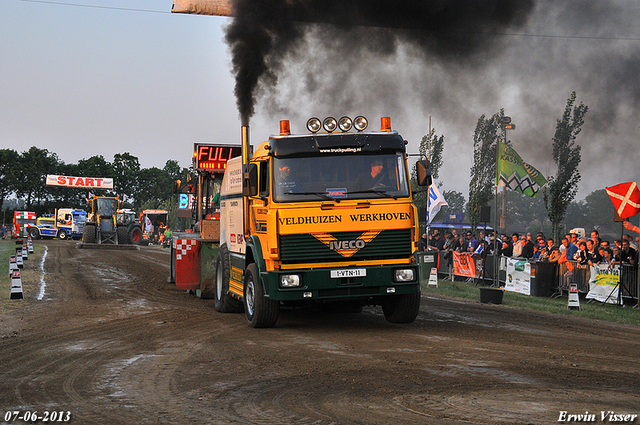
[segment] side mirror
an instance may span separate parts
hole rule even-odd
[[[421,160],[416,163],[416,171],[418,183],[419,186],[430,186],[432,183],[432,174],[430,166],[430,162],[427,160]]]
[[[253,197],[258,195],[258,169],[257,164],[251,163],[244,166],[243,177],[243,196]]]

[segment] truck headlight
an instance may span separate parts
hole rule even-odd
[[[394,281],[397,282],[411,282],[415,280],[415,276],[414,269],[410,268],[408,269],[396,269],[394,272]]]
[[[297,287],[301,286],[301,280],[300,275],[296,274],[284,274],[280,275],[280,287],[283,288],[290,288]]]

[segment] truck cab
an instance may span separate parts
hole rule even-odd
[[[238,158],[230,159],[224,178],[221,193],[220,251],[217,266],[222,272],[217,275],[216,310],[233,309],[241,300],[251,327],[274,326],[280,305],[341,302],[349,306],[381,305],[388,322],[407,323],[416,319],[420,303],[420,287],[415,256],[418,240],[417,213],[413,204],[404,139],[383,119],[381,132],[365,132],[366,120],[360,116],[350,123],[344,117],[340,120],[325,119],[325,133],[318,132],[322,126],[319,119],[308,120],[309,134],[291,135],[288,122],[281,122],[281,133],[260,144],[246,165]],[[356,133],[348,130],[355,125]]]
[[[65,239],[70,238],[77,239],[81,238],[84,230],[84,226],[87,220],[87,212],[81,209],[61,208],[56,211],[56,224],[60,231],[58,235],[59,239]]]

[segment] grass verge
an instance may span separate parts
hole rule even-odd
[[[584,298],[580,298],[581,310],[569,310],[567,295],[557,298],[529,296],[505,291],[502,303],[511,307],[527,310],[538,311],[561,315],[607,321],[640,326],[640,310],[631,306],[620,306],[595,302],[588,303]],[[480,302],[480,287],[470,283],[438,279],[438,288],[429,288],[423,284],[423,294]]]

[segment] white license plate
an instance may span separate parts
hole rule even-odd
[[[366,276],[366,269],[345,269],[341,270],[331,270],[331,278],[339,278],[358,277],[362,277]]]

